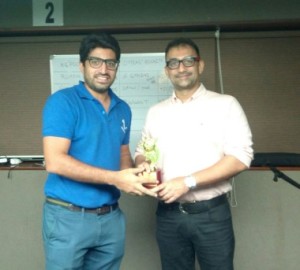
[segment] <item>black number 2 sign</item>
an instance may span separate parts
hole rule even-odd
[[[51,24],[55,23],[55,20],[53,16],[54,10],[54,4],[51,2],[47,2],[45,6],[46,10],[47,10],[47,14],[45,22],[47,24]]]
[[[63,0],[32,0],[33,16],[33,26],[62,26],[64,25],[63,12]]]

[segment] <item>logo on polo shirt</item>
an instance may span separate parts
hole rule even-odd
[[[126,125],[125,120],[126,119],[122,119],[122,123],[121,128],[123,132],[124,134],[128,128]]]

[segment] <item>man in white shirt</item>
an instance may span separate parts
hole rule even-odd
[[[157,230],[156,234],[161,257],[162,270],[194,270],[196,256],[202,270],[233,270],[234,237],[231,214],[226,195],[231,189],[230,178],[248,168],[253,157],[252,137],[247,119],[239,103],[234,97],[210,91],[201,83],[200,76],[204,69],[204,61],[200,58],[199,48],[191,39],[181,38],[172,41],[168,44],[165,52],[166,64],[165,71],[174,88],[173,94],[170,98],[151,107],[148,113],[143,131],[143,138],[151,138],[155,140],[159,153],[159,158],[156,167],[162,171],[162,183],[153,189],[157,193],[160,200],[158,204],[157,215]],[[137,166],[144,166],[149,172],[149,165],[144,155],[143,149],[140,143],[136,150],[135,159]]]

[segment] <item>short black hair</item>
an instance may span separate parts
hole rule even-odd
[[[198,57],[199,56],[200,58],[200,52],[199,48],[193,40],[189,38],[185,38],[181,37],[173,40],[168,43],[166,48],[165,51],[165,56],[167,56],[167,55],[170,50],[171,49],[175,47],[185,46],[189,46],[193,48],[196,52]]]
[[[119,44],[117,40],[112,36],[106,33],[101,33],[97,34],[90,34],[82,39],[79,51],[80,58],[80,62],[84,63],[87,59],[91,50],[98,48],[110,49],[114,51],[116,55],[116,60],[119,61],[121,52]]]

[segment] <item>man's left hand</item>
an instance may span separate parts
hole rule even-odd
[[[166,203],[170,203],[175,201],[180,197],[189,191],[189,189],[184,182],[184,177],[179,177],[165,182],[150,190],[157,193],[158,194],[158,198]]]

